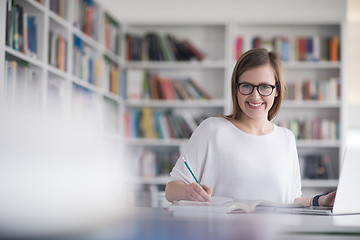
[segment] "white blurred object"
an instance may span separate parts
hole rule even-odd
[[[125,183],[126,177],[121,170],[126,170],[118,151],[106,141],[102,135],[81,127],[35,117],[24,116],[0,109],[0,233],[9,235],[28,236],[63,234],[94,228],[125,216],[129,213],[128,190]]]

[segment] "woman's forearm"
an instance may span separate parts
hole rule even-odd
[[[303,204],[301,205],[308,207],[306,206],[311,206],[312,204],[312,198],[296,198],[294,201],[294,203]]]
[[[180,200],[184,199],[184,193],[186,185],[183,182],[179,181],[170,181],[166,186],[165,190],[165,194],[166,198],[169,202],[174,202],[172,201]]]

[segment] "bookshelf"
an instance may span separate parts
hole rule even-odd
[[[8,104],[21,112],[58,119],[66,121],[73,120],[84,125],[88,125],[102,132],[107,136],[114,136],[120,140],[121,121],[120,112],[123,101],[120,92],[120,75],[122,63],[119,49],[121,32],[120,26],[111,15],[104,11],[96,1],[46,0],[42,1],[28,0],[15,0],[13,6],[7,1],[1,1],[1,31],[4,37],[0,41],[1,64],[0,69],[4,76],[1,82],[1,95]],[[10,21],[5,21],[8,15]]]
[[[129,92],[123,93],[125,97],[125,112],[135,113],[144,110],[159,113],[162,119],[172,116],[177,120],[184,116],[186,123],[192,122],[196,126],[207,116],[223,115],[225,111],[227,87],[229,83],[227,75],[227,58],[228,28],[227,23],[177,23],[173,24],[157,23],[124,23],[123,27],[124,31],[123,52],[126,52],[124,65],[126,74],[124,80]],[[167,203],[163,196],[163,191],[168,179],[168,172],[171,168],[162,173],[158,162],[144,157],[144,153],[149,152],[158,156],[165,155],[173,155],[167,159],[172,167],[180,153],[181,149],[186,143],[189,135],[179,136],[172,136],[165,133],[165,137],[158,133],[157,137],[148,137],[129,135],[125,140],[126,144],[130,146],[137,155],[133,160],[142,162],[153,161],[149,165],[158,169],[149,175],[138,173],[134,181],[141,191],[145,190],[156,199],[160,194],[160,204],[158,201],[152,202],[153,207]],[[134,75],[143,76],[145,72],[151,80],[155,74],[161,80],[169,79],[176,91],[178,82],[184,85],[186,90],[190,92],[191,98],[177,97],[169,99],[165,96],[159,99],[150,95],[150,97],[144,96],[144,89],[134,91],[128,80],[139,81],[141,86],[145,78],[134,80]],[[167,40],[166,44],[172,44],[168,36],[177,39],[173,42],[188,41],[205,56],[203,59],[180,57],[165,58],[161,60],[155,59],[151,55],[151,50],[146,49],[146,44],[154,34],[160,43]],[[210,98],[192,96],[187,82],[189,79],[201,87]],[[145,46],[134,46],[132,42],[142,42]],[[152,117],[152,121],[156,121],[157,117]],[[125,129],[130,127],[125,123]],[[176,51],[170,54],[176,55]],[[138,96],[140,91],[140,97],[131,97]]]
[[[168,179],[169,170],[187,141],[187,136],[176,136],[156,134],[151,136],[128,134],[130,120],[137,114],[150,114],[150,119],[161,119],[162,123],[170,115],[181,122],[181,117],[186,116],[194,124],[198,124],[204,117],[221,115],[230,113],[230,79],[235,61],[236,49],[241,45],[243,51],[250,49],[253,38],[263,39],[266,47],[270,47],[273,39],[285,38],[294,42],[300,37],[327,39],[337,36],[341,46],[338,50],[342,58],[344,24],[340,22],[215,22],[197,23],[181,22],[171,23],[149,22],[119,22],[112,16],[102,9],[100,2],[86,1],[91,13],[86,24],[82,22],[80,1],[63,0],[59,1],[46,0],[41,3],[30,0],[15,0],[21,9],[36,20],[36,54],[7,44],[5,36],[0,39],[0,70],[7,80],[16,62],[16,69],[24,68],[27,75],[33,76],[26,80],[32,87],[19,90],[6,80],[0,82],[2,91],[0,97],[15,105],[21,105],[21,112],[26,110],[25,97],[36,95],[31,104],[36,106],[31,114],[47,115],[65,119],[71,116],[86,124],[94,126],[98,129],[121,141],[132,154],[130,158],[134,168],[135,177],[130,181],[135,185],[136,191],[134,198],[137,205],[161,206],[165,204],[163,191]],[[285,77],[292,89],[323,84],[342,86],[334,91],[341,92],[339,97],[323,98],[323,100],[309,99],[302,96],[295,97],[295,89],[291,98],[284,101],[281,112],[274,122],[288,126],[298,127],[307,120],[311,123],[315,119],[326,119],[335,121],[337,136],[325,138],[301,137],[297,140],[299,156],[315,155],[328,155],[335,179],[303,179],[303,191],[305,196],[336,186],[344,145],[345,134],[344,119],[344,71],[343,62],[338,59],[316,61],[312,60],[300,60],[290,55],[284,63]],[[130,48],[129,36],[141,42],[151,32],[160,41],[170,35],[179,41],[187,40],[199,50],[205,57],[200,59],[195,57],[189,60],[178,60],[167,53],[163,60],[155,60],[148,56],[140,58],[130,58],[128,54],[146,52],[146,45],[136,50]],[[188,78],[196,82],[210,97],[193,97],[189,99],[176,98],[172,99],[150,97],[144,93],[144,75],[150,88],[150,78],[155,75],[160,79],[185,82]],[[129,76],[133,77],[130,83],[137,82],[135,93],[142,93],[141,97],[131,97]],[[2,1],[0,16],[6,19],[7,1]],[[6,21],[2,21],[0,32],[7,32]],[[136,122],[131,128],[141,128],[143,123]],[[242,37],[241,44],[237,37]]]

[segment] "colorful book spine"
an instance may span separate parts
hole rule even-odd
[[[24,53],[28,55],[33,58],[37,58],[37,16],[24,11],[23,7],[18,3],[14,4],[14,1],[8,0],[6,6],[6,24],[5,41],[6,45],[16,50]]]
[[[147,71],[139,69],[128,69],[126,72],[126,77],[125,81],[126,89],[126,99],[151,99],[174,100],[189,100],[193,99],[200,100],[208,100],[213,97],[207,92],[205,88],[200,85],[197,81],[189,78],[181,79],[168,78],[159,76],[157,73],[151,73]]]
[[[273,50],[277,52],[281,55],[284,62],[295,61],[300,61],[315,62],[319,61],[336,62],[340,61],[340,41],[338,35],[332,36],[322,36],[315,35],[311,36],[301,36],[293,37],[281,36],[277,36],[272,38],[268,38],[257,36],[252,37],[250,40],[249,45],[252,48],[265,48],[269,50]],[[235,54],[234,55],[237,60],[238,54],[236,49],[240,48],[239,47],[239,41],[241,41],[241,37],[236,37],[234,43]]]
[[[320,118],[314,118],[312,119],[307,119],[303,120],[295,119],[286,120],[284,119],[278,122],[277,124],[283,127],[288,128],[292,131],[296,139],[315,140],[339,140],[339,120]]]
[[[300,101],[303,100],[331,101],[337,101],[341,99],[340,92],[340,78],[334,77],[327,80],[308,80],[308,79],[300,81],[290,82],[287,84],[288,88],[288,94],[287,99],[290,100]]]
[[[118,22],[108,15],[105,15],[105,19],[103,28],[104,30],[104,44],[106,48],[107,49],[116,54],[119,54],[119,45],[120,35],[119,26]]]
[[[203,119],[197,118],[193,116],[188,113],[181,114],[177,113],[171,111],[147,108],[142,108],[141,110],[135,109],[127,111],[124,117],[125,129],[126,137],[131,138],[165,139],[174,138],[189,138],[193,132]]]
[[[185,61],[196,60],[200,61],[204,60],[206,56],[205,52],[200,50],[199,47],[194,45],[190,40],[186,39],[181,40],[171,35],[167,34],[161,35],[157,33],[153,32],[148,32],[141,36],[136,34],[128,33],[126,35],[127,54],[126,59],[129,61]]]

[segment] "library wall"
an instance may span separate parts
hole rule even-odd
[[[208,22],[230,20],[260,21],[270,19],[274,21],[283,20],[288,20],[292,21],[305,19],[306,21],[325,20],[342,20],[346,14],[346,2],[335,0],[321,0],[315,1],[309,0],[299,1],[277,0],[268,1],[266,0],[225,0],[214,0],[210,1],[204,0],[191,1],[191,0],[178,1],[156,0],[152,1],[136,0],[104,0],[100,2],[104,8],[122,21],[136,21],[140,22],[147,21],[160,21],[165,20],[166,22],[201,21]]]
[[[348,126],[351,130],[355,128],[360,129],[360,124],[358,120],[360,117],[360,96],[357,90],[359,81],[360,70],[359,65],[360,67],[360,30],[360,1],[354,0],[349,0],[348,3],[347,17],[348,25],[348,36],[346,45],[349,51],[348,52],[347,68],[348,76],[347,86],[346,88],[348,93],[347,96],[347,101],[349,104],[348,112],[351,113],[351,117],[348,118]],[[360,133],[356,133],[357,135]]]

